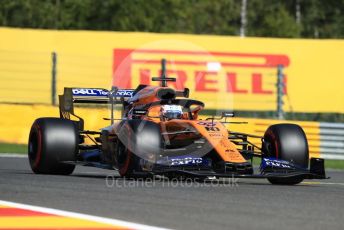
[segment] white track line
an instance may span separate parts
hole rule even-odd
[[[310,181],[306,181],[302,182],[302,184],[317,185],[339,185],[344,186],[344,183],[330,182],[320,182],[314,181],[316,182]]]
[[[100,223],[107,224],[115,226],[120,226],[134,229],[147,230],[167,230],[166,228],[162,228],[151,226],[136,223],[130,222],[114,219],[107,218],[90,215],[72,212],[55,209],[42,207],[38,206],[29,205],[12,202],[0,200],[0,205],[8,206],[16,208],[27,209],[33,211],[41,212],[56,215],[67,217],[75,218],[85,220],[92,221]]]
[[[27,154],[13,153],[0,153],[0,157],[13,158],[26,158],[28,157]]]

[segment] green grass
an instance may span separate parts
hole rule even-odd
[[[4,143],[0,143],[0,153],[21,153],[26,154],[27,152],[27,145],[25,144],[16,144]],[[328,169],[344,169],[344,160],[325,160],[325,168]],[[260,160],[261,159],[255,158],[253,162],[254,165],[259,166],[260,162]]]
[[[0,143],[0,153],[21,153],[26,154],[28,148],[26,144],[16,144],[4,143]]]
[[[325,169],[344,169],[344,160],[325,160]]]

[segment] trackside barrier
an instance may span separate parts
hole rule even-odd
[[[319,122],[292,121],[284,120],[262,119],[235,118],[239,121],[246,121],[249,123],[246,125],[238,126],[230,125],[229,129],[235,131],[242,131],[256,135],[260,136],[264,136],[265,132],[270,125],[281,123],[295,123],[301,126],[305,132],[308,140],[309,149],[310,157],[322,157],[322,153],[320,150],[320,129]],[[258,146],[261,146],[261,140],[253,138],[249,141],[251,141]]]
[[[276,120],[233,117],[230,121],[239,122],[246,121],[249,124],[229,124],[228,129],[232,131],[243,132],[263,136],[265,131],[270,125],[280,123],[298,123],[304,130],[308,139],[310,155],[312,157],[322,157],[326,159],[333,159],[344,160],[344,123],[325,123],[313,122]],[[26,105],[4,104],[0,104],[0,133],[7,134],[0,137],[0,142],[26,144],[28,139],[30,128],[34,120],[39,117],[59,117],[57,106],[43,105]],[[108,121],[102,119],[110,116],[108,108],[89,108],[83,107],[77,109],[77,114],[85,119],[85,129],[92,130],[97,130],[108,125]],[[258,146],[262,145],[260,139],[249,139]],[[201,119],[206,118],[202,116]]]
[[[258,135],[263,136],[265,131],[270,125],[278,123],[295,123],[300,125],[304,130],[306,134],[308,141],[309,147],[310,157],[321,157],[327,159],[340,160],[344,160],[344,123],[312,122],[286,121],[274,120],[256,119],[252,119],[250,126],[252,126],[251,133]],[[255,144],[260,145],[259,140],[255,140],[252,140]]]
[[[344,123],[331,123],[321,122],[319,126],[320,126],[320,148],[321,156],[327,159],[337,159],[344,160]]]
[[[179,82],[190,88],[193,97],[208,102],[207,107],[221,108],[216,104],[209,103],[209,98],[214,97],[216,91],[221,99],[234,93],[233,110],[244,110],[271,111],[276,109],[276,83],[277,65],[282,64],[284,80],[283,85],[288,96],[284,98],[283,108],[284,112],[319,113],[344,113],[343,100],[344,70],[342,64],[344,49],[344,40],[336,39],[325,40],[256,38],[244,38],[223,36],[144,33],[130,32],[74,31],[19,29],[0,27],[0,102],[52,104],[52,70],[53,62],[51,53],[56,51],[56,95],[62,94],[64,87],[88,87],[111,88],[118,76],[126,76],[125,82],[134,88],[140,83],[149,82],[150,77],[159,75],[161,57],[175,62],[167,65],[167,70],[176,70],[167,74],[173,77],[178,76]],[[311,83],[312,87],[307,87],[305,94],[305,86]],[[132,76],[132,83],[127,76]],[[326,81],[320,80],[327,76]],[[211,53],[211,59],[206,55]]]

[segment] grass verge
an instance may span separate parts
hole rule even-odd
[[[0,153],[19,153],[26,154],[28,148],[26,144],[16,144],[4,143],[0,143]]]
[[[344,169],[344,160],[325,160],[325,169]]]

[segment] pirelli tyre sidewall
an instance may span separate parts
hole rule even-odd
[[[33,124],[30,131],[28,146],[28,157],[31,168],[34,173],[45,174],[56,174],[67,175],[72,173],[76,166],[72,164],[61,163],[64,161],[75,161],[77,152],[78,152],[79,136],[77,128],[73,121],[59,118],[38,118]]]
[[[119,133],[119,145],[116,152],[116,160],[118,165],[119,174],[124,177],[138,177],[138,174],[134,173],[139,171],[142,176],[142,169],[140,166],[140,159],[147,160],[145,155],[150,154],[159,154],[161,147],[161,135],[160,126],[154,122],[142,120],[129,120],[124,122],[121,126]]]
[[[271,157],[291,162],[303,168],[308,168],[309,160],[309,155],[308,144],[307,139],[305,133],[301,127],[295,124],[277,124],[269,127],[264,135],[264,140],[262,148],[264,157]],[[284,184],[289,185],[301,183],[303,179],[298,177],[293,178],[273,178],[267,179],[273,184]]]

